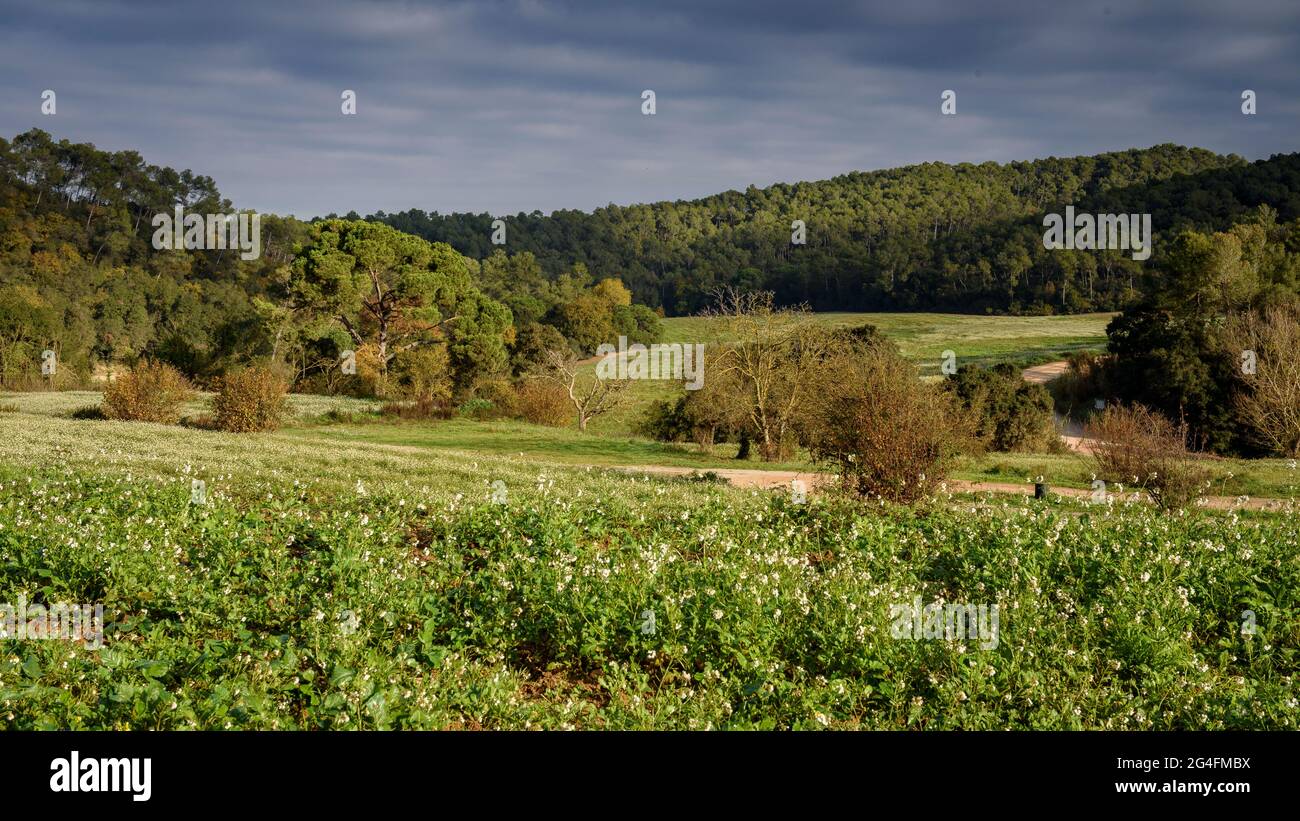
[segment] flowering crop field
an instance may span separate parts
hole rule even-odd
[[[991,506],[948,497],[914,509],[852,506],[825,495],[795,505],[787,494],[742,491],[708,481],[652,480],[485,455],[417,452],[374,444],[331,451],[293,437],[229,435],[171,427],[0,414],[0,601],[95,602],[105,605],[104,642],[0,640],[0,715],[14,728],[540,728],[1185,729],[1297,727],[1297,663],[1300,659],[1300,522],[1292,515],[1161,515],[1146,507],[1119,505],[1084,514],[1022,499]],[[996,633],[973,638],[934,636],[895,609],[913,602],[996,605]],[[202,504],[191,493],[196,476],[207,483]]]

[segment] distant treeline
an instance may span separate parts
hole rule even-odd
[[[774,291],[779,304],[807,303],[815,310],[957,310],[969,312],[1050,313],[1119,310],[1159,285],[1162,243],[1184,229],[1220,231],[1267,203],[1284,223],[1300,215],[1300,154],[1281,155],[1259,162],[1169,144],[1093,156],[981,165],[933,163],[866,173],[852,173],[826,180],[726,192],[699,200],[599,208],[591,213],[570,210],[505,216],[507,253],[531,252],[550,277],[581,261],[596,277],[619,277],[638,300],[671,315],[688,315],[706,306],[719,285]],[[1125,251],[1045,251],[1042,218],[1069,205],[1091,213],[1150,213],[1157,236],[1154,258],[1144,265]],[[492,253],[492,215],[412,211],[367,216],[481,259]],[[791,243],[793,220],[805,221],[805,245]]]

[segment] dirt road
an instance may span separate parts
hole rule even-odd
[[[1022,375],[1026,381],[1039,384],[1045,384],[1062,375],[1068,368],[1068,361],[1058,361],[1028,368],[1023,370]]]
[[[612,469],[650,476],[688,476],[693,474],[712,473],[737,487],[762,489],[791,488],[794,481],[802,481],[807,492],[814,492],[821,486],[835,482],[835,477],[827,473],[753,469],[739,469],[724,468],[703,470],[683,467],[650,465],[646,466],[613,466]],[[960,480],[948,480],[944,486],[952,493],[984,493],[1034,495],[1034,485],[1026,483],[990,482],[975,482]],[[1287,509],[1290,500],[1212,496],[1204,498],[1202,506],[1218,510],[1244,509],[1277,511]],[[1049,492],[1060,496],[1086,500],[1092,499],[1092,491],[1080,488],[1054,487]]]

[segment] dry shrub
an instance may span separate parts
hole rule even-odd
[[[1162,415],[1138,404],[1129,406],[1113,405],[1098,414],[1085,426],[1085,436],[1091,439],[1092,459],[1096,477],[1107,482],[1132,486],[1146,491],[1158,506],[1166,510],[1181,509],[1194,501],[1206,485],[1210,474],[1198,465],[1197,457],[1186,449],[1187,426],[1175,424]]]
[[[278,427],[285,412],[287,383],[279,374],[266,366],[251,366],[234,371],[221,377],[219,391],[213,400],[214,422],[218,430],[238,433],[271,431]]]
[[[942,479],[951,460],[969,438],[967,422],[958,412],[951,395],[940,387],[922,382],[913,366],[893,352],[879,347],[854,347],[826,359],[818,368],[801,425],[802,436],[815,460],[831,464],[839,473],[845,490],[853,496],[911,503],[928,494]]]
[[[165,363],[146,360],[119,375],[104,388],[103,413],[108,419],[176,424],[179,420],[182,406],[193,398],[194,390],[190,382],[174,367]]]
[[[537,379],[529,379],[521,383],[516,389],[519,413],[527,422],[556,427],[563,427],[572,421],[574,416],[573,405],[565,389],[555,383]]]

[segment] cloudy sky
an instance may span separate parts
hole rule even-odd
[[[152,162],[211,175],[236,206],[307,217],[330,212],[424,210],[506,213],[691,198],[723,191],[928,161],[998,161],[1081,154],[1175,142],[1256,159],[1300,148],[1300,5],[1292,0],[1049,3],[894,0],[851,2],[744,0],[361,2],[281,3],[268,0],[0,2],[0,133],[8,137],[32,127],[111,150],[134,148]],[[340,96],[345,88],[357,92],[357,115],[343,116]],[[1241,114],[1242,89],[1257,92],[1257,115]],[[939,113],[944,89],[957,92],[957,115]],[[41,115],[41,92],[57,92],[57,114]],[[644,89],[656,92],[656,115],[641,114]]]

